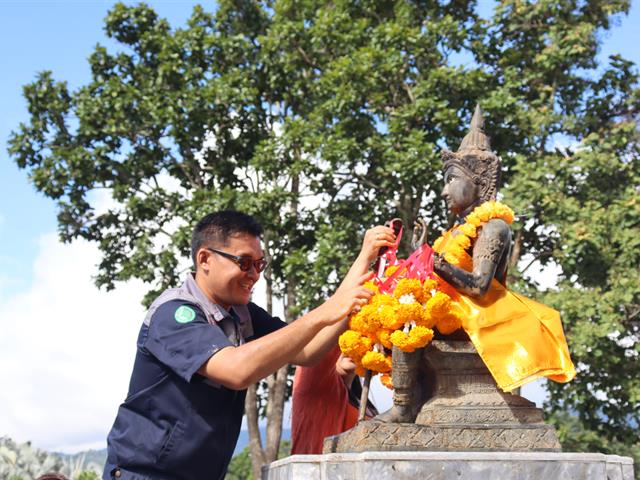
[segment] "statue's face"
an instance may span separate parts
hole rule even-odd
[[[477,202],[480,193],[479,188],[465,172],[457,167],[453,166],[445,170],[444,180],[445,184],[441,195],[446,202],[450,210],[457,215],[469,213],[466,211]]]

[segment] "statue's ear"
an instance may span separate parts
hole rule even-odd
[[[474,175],[473,178],[474,181],[481,189],[483,191],[486,189],[487,185],[487,180],[485,177],[478,175]]]
[[[490,188],[490,180],[485,177],[479,177],[479,196],[482,202],[486,201],[487,199],[486,197]]]

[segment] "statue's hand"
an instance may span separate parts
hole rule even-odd
[[[427,242],[428,227],[426,221],[422,218],[418,218],[414,223],[411,245],[414,250],[418,248]]]
[[[434,270],[436,271],[440,270],[441,271],[446,264],[447,266],[447,263],[445,259],[444,260],[444,256],[438,253],[434,253]]]

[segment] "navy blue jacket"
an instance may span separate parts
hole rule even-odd
[[[237,442],[243,414],[246,390],[235,391],[214,383],[198,374],[198,369],[214,354],[222,348],[258,338],[287,325],[251,302],[248,306],[250,325],[243,324],[232,309],[230,314],[214,304],[197,303],[178,298],[157,305],[148,321],[143,324],[139,334],[136,357],[126,400],[120,405],[116,419],[108,438],[108,457],[103,479],[167,479],[202,480],[223,479]],[[216,309],[215,314],[203,310]]]

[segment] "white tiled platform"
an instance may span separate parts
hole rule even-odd
[[[490,479],[507,480],[589,480],[634,480],[633,460],[628,457],[595,453],[499,452],[365,452],[361,453],[340,453],[317,455],[296,455],[279,460],[264,468],[262,474],[262,480],[362,480],[366,479],[385,480],[389,479],[472,480]]]

